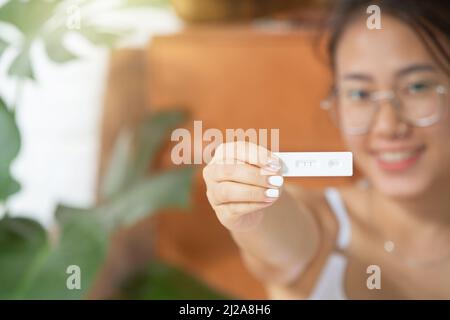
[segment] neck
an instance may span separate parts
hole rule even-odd
[[[382,231],[383,236],[393,241],[401,247],[418,249],[422,248],[425,252],[431,247],[437,248],[441,247],[448,251],[448,244],[450,240],[450,197],[447,192],[443,192],[443,190],[450,190],[450,185],[445,185],[437,186],[418,196],[410,198],[399,198],[389,197],[380,193],[376,190],[372,189],[372,209],[377,228]]]

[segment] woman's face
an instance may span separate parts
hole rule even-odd
[[[427,127],[415,127],[398,117],[392,102],[387,99],[380,102],[378,111],[374,117],[368,132],[360,135],[343,134],[348,146],[354,154],[356,163],[377,190],[387,195],[397,197],[411,197],[416,196],[431,188],[450,188],[450,118],[447,113],[436,123]],[[423,83],[432,83],[439,82],[448,88],[449,78],[434,60],[420,39],[408,25],[393,17],[384,14],[381,30],[368,30],[365,19],[357,19],[348,26],[343,34],[336,52],[336,81],[340,95],[363,96],[365,92],[386,91],[398,87],[414,90],[421,90]],[[345,108],[339,105],[341,122],[351,122],[353,119],[346,119]],[[449,93],[441,97],[444,108],[449,109]]]

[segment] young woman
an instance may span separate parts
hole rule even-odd
[[[213,159],[203,170],[208,198],[220,222],[231,232],[249,269],[267,288],[270,298],[281,299],[450,299],[450,118],[449,114],[450,46],[449,1],[404,0],[364,1],[342,0],[335,13],[330,30],[329,52],[335,77],[335,84],[326,106],[335,116],[345,141],[367,182],[338,189],[328,188],[321,192],[283,185],[279,160],[267,150],[254,144],[240,142],[220,145]],[[367,26],[367,6],[377,3],[381,9],[382,30],[370,30]],[[230,153],[225,150],[238,147],[232,159],[226,158]],[[268,152],[268,157],[255,157],[263,151]],[[223,160],[236,160],[234,164]]]

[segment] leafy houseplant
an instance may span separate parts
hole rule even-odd
[[[5,206],[6,212],[0,221],[0,299],[78,299],[86,297],[105,259],[110,236],[121,227],[133,224],[165,207],[188,207],[193,170],[190,167],[162,172],[151,172],[147,175],[146,168],[154,159],[156,153],[169,132],[185,118],[185,114],[179,111],[171,111],[154,115],[144,120],[136,132],[123,131],[117,140],[109,166],[100,186],[103,201],[94,208],[84,209],[59,206],[55,213],[57,233],[55,238],[37,222],[29,218],[12,217]],[[45,43],[49,59],[61,63],[78,58],[63,46],[62,38],[67,31],[58,15],[67,2],[62,0],[25,2],[12,0],[0,7],[0,22],[12,25],[22,34],[21,40],[14,44],[0,38],[0,57],[9,46],[15,46],[19,52],[8,68],[9,75],[18,79],[19,83],[23,85],[23,79],[36,80],[29,55],[32,44],[39,39]],[[122,297],[139,299],[162,298],[217,298],[222,297],[184,273],[155,259],[143,273],[136,275],[140,281],[131,280]],[[0,203],[6,203],[7,199],[20,190],[20,185],[11,175],[10,168],[20,149],[21,141],[14,110],[18,105],[9,106],[0,98]],[[120,33],[102,30],[92,25],[79,31],[95,43],[111,46],[120,38]],[[72,290],[67,286],[69,266],[77,266],[80,271],[80,287]],[[125,4],[129,6],[153,3],[136,0],[126,0]],[[79,0],[80,5],[88,5],[94,1]]]
[[[81,209],[59,206],[55,214],[59,230],[57,240],[52,243],[48,234],[38,223],[30,219],[10,217],[7,213],[0,221],[0,264],[2,268],[0,275],[0,299],[78,299],[86,296],[106,256],[109,236],[120,227],[132,224],[164,207],[187,207],[193,168],[176,169],[160,173],[151,173],[149,177],[144,177],[145,168],[139,165],[140,161],[152,160],[168,131],[184,119],[184,114],[177,111],[170,111],[153,116],[143,123],[138,132],[137,147],[132,149],[132,139],[122,138],[129,135],[123,133],[117,143],[106,175],[102,183],[102,191],[106,200],[93,209]],[[197,298],[217,298],[222,297],[186,274],[157,260],[153,260],[145,271],[139,274],[126,285],[122,298],[146,299]],[[73,265],[79,266],[81,272],[81,290],[69,290],[67,286],[67,268]],[[137,150],[136,154],[128,151],[133,149]]]

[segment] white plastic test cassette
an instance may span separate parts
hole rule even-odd
[[[274,155],[279,157],[282,161],[282,175],[286,177],[322,177],[353,176],[353,156],[351,152],[274,152]]]

